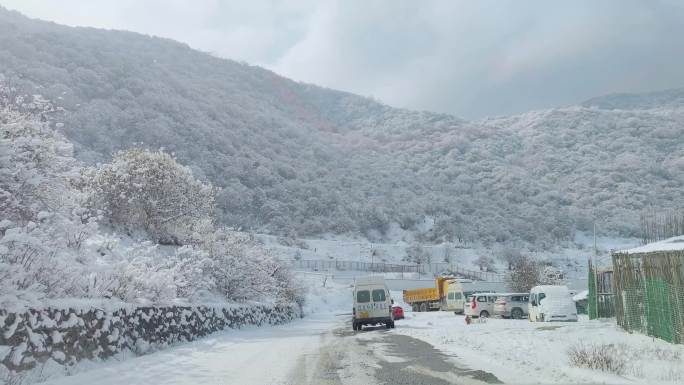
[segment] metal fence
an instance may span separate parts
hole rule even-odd
[[[597,269],[589,260],[588,275],[587,313],[590,319],[607,318],[615,317],[615,299],[613,283],[613,269]]]
[[[504,282],[504,275],[492,272],[472,270],[464,268],[456,264],[442,263],[420,264],[396,264],[381,262],[368,262],[336,260],[293,260],[293,268],[317,271],[335,270],[338,271],[362,271],[382,273],[394,272],[400,273],[437,274],[444,273],[448,273],[470,279],[494,282]]]
[[[674,343],[684,343],[684,251],[662,251],[650,253],[632,254],[617,253],[613,254],[615,294],[615,310],[617,323],[626,330],[639,332]]]

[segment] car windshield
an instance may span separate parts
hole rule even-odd
[[[426,1],[358,0],[145,0],[0,0],[0,385],[112,385],[525,384],[684,384],[684,0],[523,1],[433,0]]]

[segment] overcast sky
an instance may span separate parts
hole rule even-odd
[[[676,0],[624,0],[550,1],[456,0],[434,1],[335,1],[313,0],[291,1],[147,0],[0,0],[0,4],[33,17],[65,24],[129,30],[183,41],[193,47],[219,56],[258,64],[290,78],[374,97],[393,106],[452,113],[467,118],[501,115],[548,107],[573,104],[591,97],[613,92],[635,92],[684,86],[684,2]]]

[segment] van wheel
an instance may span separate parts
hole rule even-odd
[[[516,308],[512,310],[511,314],[511,318],[516,319],[522,319],[523,315],[522,309]]]
[[[386,322],[385,327],[386,325],[386,329],[390,329],[391,327],[391,322]]]
[[[426,303],[422,303],[421,305],[420,303],[420,311],[422,312],[426,312],[427,310],[427,305]]]
[[[479,317],[482,318],[488,318],[489,316],[489,315],[488,311],[482,311],[481,313],[480,311]]]

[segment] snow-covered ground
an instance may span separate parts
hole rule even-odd
[[[140,357],[129,357],[125,360],[90,363],[81,371],[69,377],[55,378],[45,384],[51,385],[196,384],[275,384],[279,385],[306,384],[368,385],[394,382],[396,378],[427,384],[482,384],[479,376],[514,384],[542,383],[547,384],[590,383],[627,384],[681,383],[684,378],[684,347],[636,334],[629,334],[616,327],[614,320],[590,321],[585,318],[576,323],[531,323],[525,320],[508,320],[490,319],[483,323],[466,324],[462,316],[447,312],[413,313],[401,300],[401,291],[391,292],[396,304],[404,307],[406,319],[396,322],[396,329],[368,328],[361,332],[353,332],[349,323],[351,300],[351,286],[332,281],[323,274],[298,273],[303,283],[309,287],[309,303],[305,309],[306,317],[286,325],[225,331],[202,340],[182,345]],[[569,362],[568,349],[579,344],[589,347],[596,345],[614,351],[615,358],[624,362],[624,373],[617,374],[572,367]]]
[[[383,242],[373,242],[357,237],[328,236],[317,239],[290,239],[269,235],[260,234],[256,236],[265,247],[284,259],[327,260],[397,263],[407,263],[407,250],[413,243],[413,234],[393,227]],[[519,250],[521,254],[552,262],[556,267],[563,271],[570,281],[586,280],[587,259],[593,255],[593,235],[578,233],[573,241],[565,245],[561,245],[542,251],[536,251],[523,249]],[[421,244],[423,248],[429,252],[433,263],[442,263],[448,261],[463,268],[478,271],[479,267],[476,261],[481,256],[492,256],[494,271],[504,272],[507,267],[503,259],[499,258],[503,253],[503,246],[496,246],[488,248],[476,245],[466,245],[454,243],[443,243],[431,245]],[[634,238],[597,237],[598,258],[594,262],[600,266],[610,264],[610,251],[638,246],[640,241]],[[584,284],[570,282],[569,286],[579,289],[584,288]]]
[[[211,337],[144,356],[132,358],[119,362],[108,361],[93,366],[91,370],[45,382],[51,385],[129,385],[133,384],[160,385],[228,384],[243,385],[286,384],[291,372],[303,355],[316,353],[321,334],[330,330],[339,322],[332,313],[325,313],[321,316],[313,317],[274,327],[252,328],[221,333]]]
[[[405,320],[398,322],[394,332],[403,334],[423,340],[448,354],[453,355],[470,367],[485,370],[492,373],[506,383],[556,383],[560,384],[575,383],[639,383],[643,384],[666,383],[684,384],[684,346],[672,344],[643,335],[627,333],[616,326],[614,319],[599,321],[582,318],[577,323],[533,323],[523,320],[488,319],[486,323],[465,324],[464,317],[445,312],[415,313],[408,311]],[[579,344],[589,347],[596,345],[613,345],[617,359],[624,360],[625,365],[624,374],[620,375],[593,370],[572,367],[569,362],[568,349]]]

